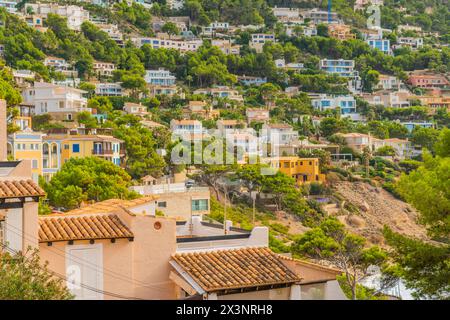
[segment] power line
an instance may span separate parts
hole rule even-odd
[[[79,286],[81,287],[97,293],[100,293],[105,295],[123,299],[130,300],[145,300],[145,299],[134,297],[130,297],[102,290],[92,287],[80,282]],[[53,270],[49,269],[51,268],[46,269],[41,266],[38,267],[43,271],[47,271],[49,272],[56,277],[64,281],[69,282],[70,282],[66,277]],[[10,251],[17,255],[24,257],[26,262],[28,260],[25,255],[24,255],[5,244],[1,245],[6,248]]]
[[[115,272],[106,268],[100,269],[94,264],[87,260],[77,257],[75,257],[71,254],[57,248],[52,248],[54,249],[63,253],[64,254],[59,254],[56,252],[53,253],[63,258],[67,255],[76,258],[73,259],[87,264],[87,267],[93,270],[98,271],[103,274],[106,274],[114,278],[133,284],[135,284],[152,289],[169,290],[169,289],[157,286],[152,286],[145,283],[125,276]],[[24,232],[24,235],[27,235],[31,237],[33,241],[37,239],[29,234]],[[20,231],[22,231],[14,226],[7,224],[13,228]],[[22,236],[18,233],[12,230],[11,231],[17,235]],[[102,271],[105,270],[106,272]],[[117,275],[118,277],[114,276]]]
[[[71,254],[57,248],[53,247],[56,251],[62,252],[62,255],[52,250],[54,254],[55,254],[63,258],[67,256],[73,257],[75,261],[81,262],[91,269],[99,272],[103,275],[107,275],[119,280],[151,289],[163,290],[168,291],[172,291],[170,289],[145,283],[123,275],[106,268],[101,269],[97,266],[89,261],[78,257],[76,257]],[[35,238],[34,236],[27,233],[23,232],[23,235],[28,236],[27,239],[33,241],[37,240],[39,243],[39,239]],[[19,231],[23,231],[10,224],[5,221],[5,224]],[[22,234],[9,229],[8,231],[10,231],[19,236],[22,236]]]

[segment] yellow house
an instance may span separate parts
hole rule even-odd
[[[92,156],[96,156],[120,166],[124,165],[125,149],[122,140],[112,137],[110,129],[87,129],[83,128],[71,129],[58,129],[51,129],[43,139],[43,175],[46,180],[50,180],[53,175],[58,171],[65,162],[72,158],[82,158]]]
[[[271,168],[277,169],[281,172],[295,179],[298,185],[306,183],[317,182],[325,182],[325,175],[320,172],[319,163],[319,158],[301,158],[293,156],[290,157],[285,157],[269,158],[269,163]]]
[[[40,174],[41,176],[43,171],[42,150],[42,140],[43,134],[39,132],[34,132],[29,128],[24,129],[26,130],[19,131],[12,134],[8,137],[8,152],[9,156],[15,160],[30,160],[32,165],[32,178],[36,183]]]

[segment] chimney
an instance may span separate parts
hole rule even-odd
[[[0,100],[0,161],[6,161],[7,159],[7,123],[6,119],[7,113],[7,108],[6,101],[1,99]]]

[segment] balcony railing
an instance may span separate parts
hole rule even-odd
[[[105,155],[105,156],[109,155],[113,155],[113,150],[111,149],[104,150],[102,149],[93,149],[92,152],[93,155]]]

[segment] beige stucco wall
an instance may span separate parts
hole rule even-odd
[[[173,192],[175,193],[167,193],[159,194],[158,202],[166,202],[167,207],[156,207],[156,209],[162,212],[167,216],[172,217],[178,217],[184,220],[189,220],[191,213],[191,200],[208,199],[208,210],[198,211],[193,211],[192,214],[195,215],[200,215],[209,214],[210,210],[210,194],[209,189],[205,191],[191,191],[182,193]]]
[[[169,260],[176,249],[175,220],[165,218],[140,215],[133,216],[125,212],[117,212],[121,219],[131,230],[134,235],[134,242],[127,239],[117,239],[114,244],[109,240],[99,240],[94,243],[102,245],[103,258],[103,291],[134,298],[147,299],[175,299],[175,288],[173,283],[169,278]],[[42,261],[49,261],[49,269],[66,276],[66,249],[69,245],[67,241],[62,242],[53,242],[52,247],[44,243],[40,243],[40,254]],[[88,241],[75,241],[73,245],[90,245]],[[119,299],[105,294],[103,299]],[[161,229],[155,229],[155,222],[160,223]]]
[[[132,243],[125,239],[117,239],[115,243],[111,243],[110,240],[99,240],[94,243],[101,244],[103,253],[103,290],[108,292],[122,295],[132,297],[134,292],[134,284],[132,270],[132,265],[130,261],[132,258]],[[45,243],[40,243],[40,256],[43,261],[49,261],[48,268],[53,271],[66,277],[67,247],[71,247],[75,248],[80,245],[90,245],[88,241],[75,241],[73,246],[69,245],[67,241],[62,242],[53,242],[51,247]],[[116,297],[105,295],[102,297],[107,300],[116,299]],[[89,268],[94,272],[95,268],[88,263]]]
[[[33,249],[38,248],[38,202],[25,202],[23,209],[23,251],[25,251],[30,247]]]
[[[170,269],[169,264],[170,257],[176,250],[176,222],[174,219],[141,215],[130,218],[129,226],[135,237],[133,244],[133,258],[132,262],[134,279],[139,282],[144,284],[137,284],[134,288],[134,296],[139,298],[148,299],[175,299],[175,286],[169,278]],[[155,223],[161,225],[160,229],[155,228]]]
[[[12,168],[11,172],[9,172],[9,174],[4,176],[0,176],[0,181],[4,181],[8,180],[11,181],[26,180],[30,180],[32,177],[31,165],[31,161],[29,160],[21,160],[17,165],[16,167]]]

